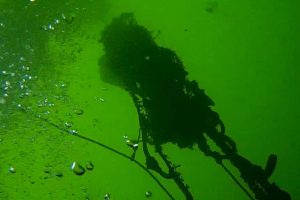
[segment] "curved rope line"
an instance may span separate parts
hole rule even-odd
[[[102,143],[82,135],[76,134],[70,134],[79,138],[95,144],[115,153],[122,157],[127,159],[135,163],[136,164],[152,177],[154,180],[167,195],[171,200],[175,200],[175,199],[172,195],[162,183],[155,177],[153,173],[137,160],[131,160],[133,159],[129,156],[121,152]],[[35,114],[32,110],[31,112],[32,112],[34,117],[62,131],[69,134],[70,135],[69,131],[52,122],[47,119]],[[19,109],[24,113],[28,113],[26,109]]]

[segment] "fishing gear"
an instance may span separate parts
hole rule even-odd
[[[206,95],[204,89],[201,89],[196,81],[187,79],[188,75],[182,62],[175,52],[167,48],[159,46],[155,41],[150,31],[137,23],[133,13],[123,13],[118,17],[114,18],[110,24],[103,30],[100,41],[103,45],[104,53],[99,61],[101,79],[106,82],[122,88],[129,93],[135,105],[138,114],[143,144],[143,151],[146,158],[146,164],[147,168],[157,172],[164,178],[173,179],[188,200],[194,199],[188,185],[184,183],[181,175],[163,152],[162,146],[167,143],[174,143],[180,148],[192,148],[196,145],[205,156],[212,158],[233,178],[251,200],[255,199],[236,180],[224,165],[223,160],[227,160],[240,172],[240,176],[254,194],[256,200],[291,200],[290,195],[275,184],[268,181],[275,168],[277,157],[270,156],[265,169],[252,163],[244,157],[239,154],[235,143],[225,132],[225,126],[217,113],[212,108],[215,104],[211,98]],[[168,172],[163,171],[154,157],[149,153],[148,144],[153,146],[168,168]],[[209,138],[220,148],[220,152],[212,150],[208,143]]]

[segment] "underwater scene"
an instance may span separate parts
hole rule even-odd
[[[0,0],[0,200],[166,200],[283,200],[300,199],[300,148],[299,144],[300,100],[300,2],[295,0],[280,1],[261,0],[230,1],[220,0],[153,0],[149,1],[133,0],[66,0],[56,1],[34,0]]]

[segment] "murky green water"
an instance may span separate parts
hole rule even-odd
[[[0,11],[0,199],[6,200],[41,199],[47,200],[82,199],[104,199],[105,194],[111,194],[110,199],[118,200],[147,199],[145,192],[150,191],[153,195],[148,199],[170,199],[148,172],[127,158],[107,148],[112,148],[130,157],[133,150],[126,145],[123,137],[136,138],[139,132],[139,120],[134,104],[128,93],[122,89],[101,81],[98,63],[99,58],[104,54],[102,45],[99,41],[102,29],[123,12],[134,12],[137,22],[152,31],[158,44],[174,50],[182,60],[189,74],[189,79],[196,80],[217,105],[212,108],[218,113],[225,124],[227,134],[236,142],[239,153],[255,164],[264,167],[270,154],[276,154],[278,158],[276,169],[270,180],[289,193],[294,200],[300,198],[299,183],[299,132],[298,123],[300,119],[300,69],[299,50],[300,46],[299,5],[298,1],[261,1],[251,0],[242,2],[212,0],[190,1],[151,0],[153,1],[121,0],[112,1],[106,0],[64,1],[57,2],[36,0],[28,1],[12,1],[0,0]],[[249,199],[245,194],[213,159],[206,157],[197,149],[180,149],[172,144],[163,145],[163,149],[173,163],[182,165],[178,168],[194,198],[210,200],[232,199],[236,200]],[[175,199],[185,199],[184,195],[172,180],[165,179],[152,172],[157,179]],[[75,163],[85,168],[85,173],[80,176],[72,172],[71,165]],[[142,149],[138,149],[135,160],[144,165],[145,159]],[[239,175],[229,162],[224,163],[240,181]],[[150,152],[157,157],[152,147]],[[91,162],[93,167],[87,166]]]

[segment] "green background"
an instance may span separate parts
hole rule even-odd
[[[278,155],[278,164],[270,181],[274,181],[283,189],[289,192],[293,199],[300,199],[299,180],[299,159],[300,83],[300,47],[299,2],[295,0],[280,1],[276,0],[251,0],[237,1],[227,0],[187,1],[155,0],[148,1],[128,0],[42,1],[0,0],[0,174],[0,199],[9,200],[41,199],[45,200],[56,199],[103,199],[104,193],[111,193],[111,199],[146,199],[144,194],[148,189],[153,193],[151,199],[169,199],[166,195],[148,174],[132,162],[97,145],[63,132],[40,119],[37,115],[63,127],[64,122],[71,122],[81,135],[94,139],[129,155],[132,151],[124,144],[123,135],[136,139],[139,127],[136,110],[129,95],[125,91],[101,81],[99,72],[98,60],[103,53],[102,46],[98,41],[104,27],[123,12],[134,12],[137,22],[157,35],[156,41],[160,45],[174,50],[182,60],[189,74],[189,79],[196,81],[216,103],[214,110],[218,112],[225,124],[227,133],[237,144],[239,153],[264,168],[268,155],[272,153]],[[198,150],[179,149],[171,144],[166,144],[164,150],[175,164],[182,164],[179,168],[195,199],[218,200],[225,199],[242,200],[248,198],[234,183],[221,167],[211,159],[206,157]],[[75,161],[83,166],[90,160],[94,165],[94,170],[88,171],[82,176],[76,176],[69,167]],[[183,195],[172,181],[163,179],[154,173],[176,199],[184,199]],[[144,164],[143,151],[137,151],[137,160]],[[16,173],[9,173],[9,167],[15,167]],[[25,113],[20,111],[20,107],[32,110]],[[226,164],[238,178],[238,173],[226,163]],[[78,115],[78,110],[82,110],[84,114]]]

